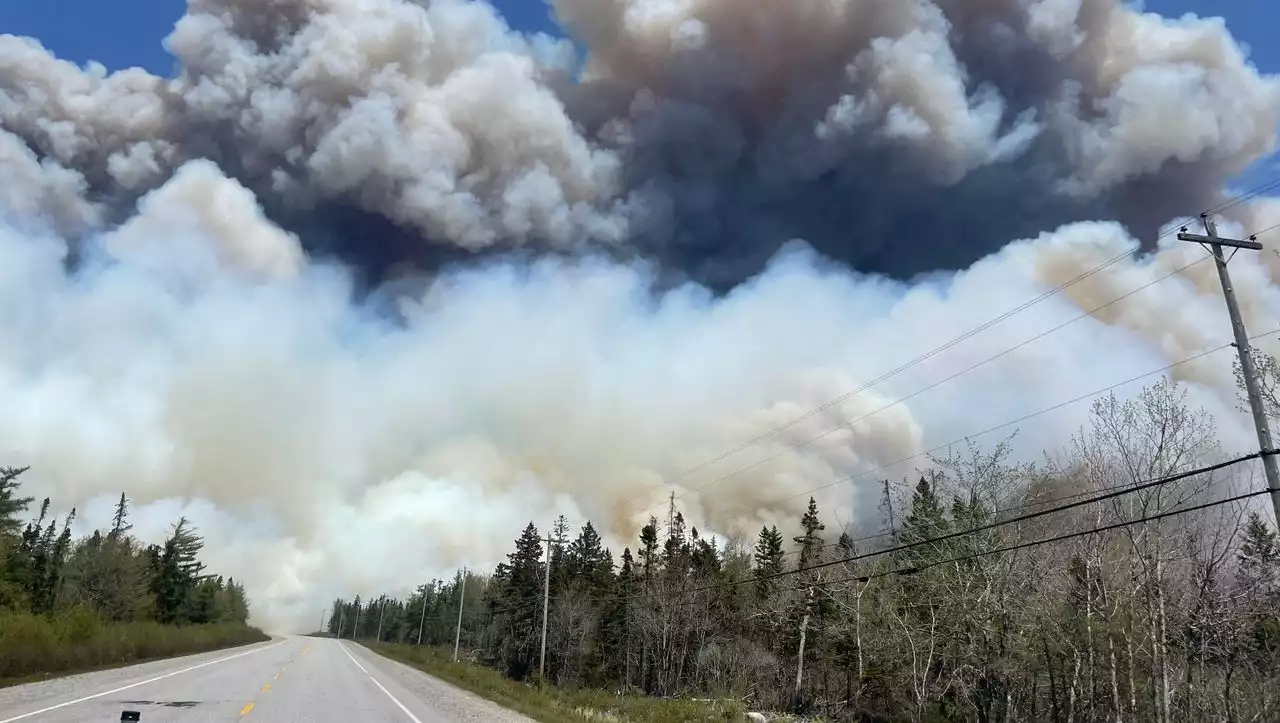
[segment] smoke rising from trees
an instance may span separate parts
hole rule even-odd
[[[107,504],[120,488],[166,524],[181,509],[206,531],[212,563],[244,580],[263,620],[304,626],[333,595],[412,586],[445,569],[493,562],[529,517],[595,519],[608,539],[628,539],[673,489],[696,525],[723,534],[794,519],[809,490],[1224,344],[1230,337],[1212,266],[1201,263],[1118,304],[895,407],[878,409],[1204,256],[1195,246],[1153,243],[1164,223],[1220,202],[1225,180],[1271,150],[1280,116],[1280,79],[1257,73],[1219,20],[1158,18],[1103,0],[1077,2],[830,0],[779,3],[558,0],[554,13],[588,52],[579,59],[566,41],[511,32],[487,5],[446,0],[194,0],[165,43],[179,63],[174,78],[70,65],[27,38],[0,36],[0,354],[0,453],[67,504]],[[679,474],[836,397],[1124,251],[1147,250],[959,345],[693,476]],[[1274,328],[1280,259],[1269,252],[1232,261],[1247,321],[1255,334]],[[1223,439],[1243,437],[1226,353],[1174,370],[1221,422]],[[1029,452],[1056,445],[1081,421],[1083,407],[1036,420],[1019,437]],[[1232,208],[1222,231],[1237,234],[1280,222],[1280,207],[1264,199]],[[871,512],[846,484],[829,488],[823,505],[851,523]],[[860,422],[793,451],[790,447],[860,417]]]

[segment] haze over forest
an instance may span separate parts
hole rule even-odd
[[[491,570],[528,522],[591,521],[616,553],[676,494],[687,523],[721,539],[777,524],[790,540],[813,495],[829,529],[879,532],[881,479],[908,498],[929,450],[1168,366],[1191,406],[1214,415],[1214,439],[1228,455],[1257,448],[1238,401],[1221,287],[1203,249],[1172,238],[1185,216],[1219,209],[1220,232],[1239,238],[1280,224],[1274,186],[1241,200],[1228,181],[1273,151],[1280,118],[1280,78],[1258,72],[1222,20],[1143,14],[1114,0],[817,0],[783,3],[554,0],[553,11],[570,41],[512,31],[488,4],[455,0],[192,0],[165,43],[178,62],[173,78],[68,64],[32,39],[0,34],[0,455],[0,465],[26,466],[24,493],[80,510],[76,520],[108,520],[122,489],[133,503],[134,534],[155,542],[183,515],[206,540],[200,559],[244,585],[253,621],[270,629],[307,631],[335,597],[407,592],[461,567]],[[1231,271],[1251,334],[1280,328],[1280,230],[1259,237],[1269,250],[1235,255]],[[1063,449],[1090,414],[1088,398],[974,439],[991,446],[1014,429],[1013,457],[1026,462]],[[1108,261],[1106,267],[938,354],[882,379],[884,374]],[[1280,353],[1275,334],[1254,342],[1264,354]],[[1114,390],[1124,399],[1150,378]]]

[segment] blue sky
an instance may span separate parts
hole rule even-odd
[[[0,32],[36,37],[60,57],[79,63],[94,59],[112,70],[137,65],[164,76],[172,73],[173,60],[164,49],[161,42],[185,10],[185,1],[169,0],[0,0]],[[1234,0],[1210,3],[1193,0],[1144,0],[1143,7],[1170,17],[1189,13],[1223,15],[1236,38],[1249,47],[1251,60],[1264,72],[1280,73],[1280,45],[1274,42],[1275,31],[1280,28],[1280,3],[1275,0]],[[542,0],[492,0],[513,27],[523,30],[556,31]],[[1280,169],[1276,157],[1259,164],[1237,182],[1248,187],[1275,177]]]

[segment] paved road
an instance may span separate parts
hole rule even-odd
[[[124,709],[140,711],[140,723],[200,723],[216,721],[270,722],[363,723],[533,723],[526,718],[346,641],[300,637],[286,637],[255,645],[0,689],[0,723],[77,723],[118,722]]]

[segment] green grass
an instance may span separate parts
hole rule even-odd
[[[270,636],[255,628],[240,624],[221,624],[173,626],[152,622],[104,623],[90,612],[79,609],[52,617],[0,611],[0,686],[141,662],[226,648],[269,640]]]
[[[591,723],[683,723],[745,720],[745,710],[737,701],[684,701],[635,696],[618,696],[608,691],[543,687],[511,680],[497,671],[469,663],[452,661],[452,650],[425,646],[368,644],[372,650],[416,668],[510,709],[546,723],[564,723],[572,721]]]

